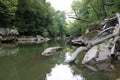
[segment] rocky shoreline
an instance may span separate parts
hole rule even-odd
[[[39,35],[35,36],[37,37],[29,38],[18,38],[17,41],[18,42],[22,43],[27,42],[34,42],[39,43],[43,42],[48,41],[51,39],[49,38],[45,38]]]

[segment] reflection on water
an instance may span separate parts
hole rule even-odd
[[[102,64],[94,66],[85,66],[80,64],[80,60],[82,60],[83,54],[80,54],[79,58],[78,56],[78,60],[76,60],[77,64],[74,64],[69,66],[63,63],[66,58],[68,59],[70,58],[70,54],[74,52],[75,50],[75,48],[71,46],[65,45],[65,41],[49,41],[47,42],[41,43],[39,44],[35,43],[31,43],[13,44],[8,44],[0,45],[0,80],[46,80],[44,79],[49,80],[115,80],[120,78],[120,67],[119,69],[120,64],[118,64],[112,65],[115,67],[109,67],[109,65],[104,65]],[[41,54],[44,50],[45,49],[49,47],[53,47],[54,46],[58,46],[63,47],[63,50],[52,56],[48,57],[42,56]],[[105,70],[106,69],[108,70]]]
[[[70,59],[71,57],[71,53],[70,52],[66,52],[65,55],[65,61]]]
[[[10,55],[15,54],[18,52],[18,48],[16,44],[0,44],[0,56],[6,56]]]
[[[83,76],[82,78],[81,75],[74,75],[74,71],[72,71],[72,69],[67,65],[60,64],[58,65],[56,64],[54,68],[51,69],[51,72],[46,74],[46,79],[44,80],[83,80]]]

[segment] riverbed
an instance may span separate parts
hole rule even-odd
[[[120,67],[119,69],[120,64],[116,63],[118,64],[107,65],[107,68],[106,66],[101,64],[96,67],[87,65],[82,65],[81,63],[82,57],[83,59],[84,54],[81,54],[76,61],[77,64],[69,65],[68,65],[64,63],[65,59],[66,59],[70,58],[70,54],[76,50],[76,47],[69,45],[64,41],[62,40],[51,40],[51,41],[40,43],[24,43],[6,44],[1,44],[0,47],[0,80],[120,80]],[[41,55],[42,51],[47,48],[49,47],[53,47],[54,46],[58,46],[63,47],[63,50],[60,51],[55,54],[55,55],[47,57]],[[102,67],[97,67],[100,66]]]

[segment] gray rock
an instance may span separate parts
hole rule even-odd
[[[0,28],[0,35],[18,35],[19,34],[17,30],[16,29],[4,28]]]
[[[85,56],[82,61],[82,64],[87,64],[85,63],[93,64],[101,62],[105,62],[111,59],[110,56],[111,56],[109,48],[104,45],[106,44],[100,44],[96,46],[93,46],[85,55]]]
[[[4,28],[0,28],[0,41],[13,41],[17,39],[17,35],[19,35],[18,31],[15,29]]]
[[[109,59],[111,54],[109,53],[111,53],[109,48],[108,50],[108,46],[107,48],[104,44],[100,44],[98,49],[99,53],[97,57],[96,56],[96,60],[97,62],[107,60]]]
[[[82,64],[84,64],[90,61],[95,58],[96,58],[97,54],[98,54],[98,50],[97,46],[93,46],[86,54],[83,59],[82,62]]]
[[[46,56],[54,55],[56,52],[62,49],[62,47],[51,47],[49,48],[48,48],[41,53],[41,55]]]
[[[35,36],[37,37],[37,41],[45,41],[45,38],[43,36],[39,35]]]

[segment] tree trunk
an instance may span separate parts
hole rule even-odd
[[[106,0],[102,0],[103,8],[105,17],[107,17],[108,11],[106,4]]]

